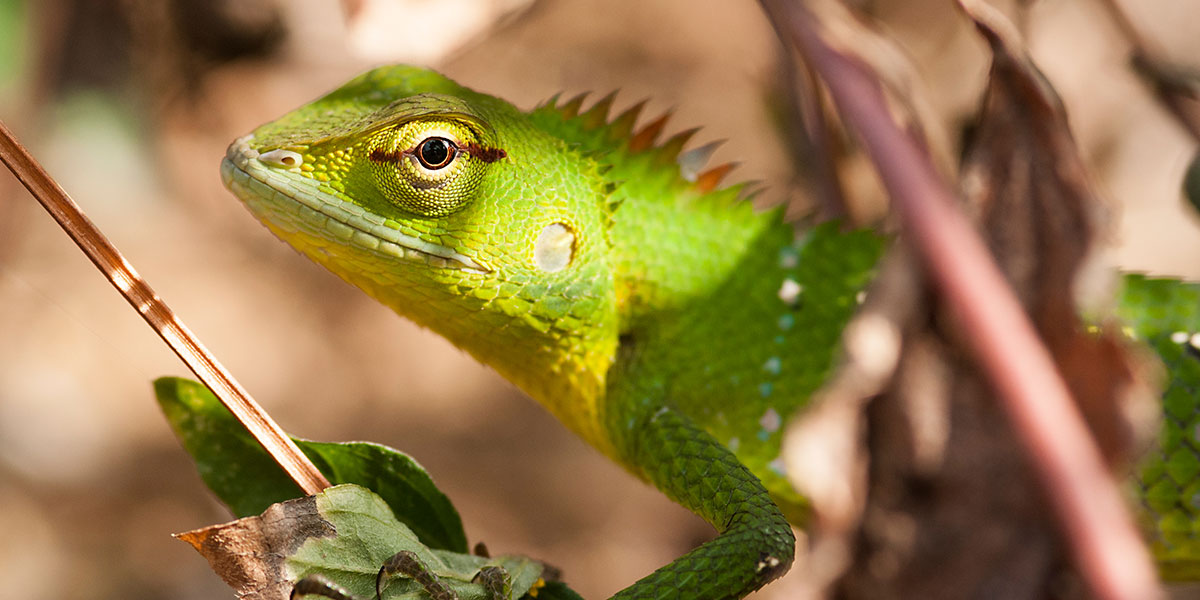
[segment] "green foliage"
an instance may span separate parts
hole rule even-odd
[[[407,550],[416,554],[424,565],[463,600],[482,600],[487,598],[483,586],[472,582],[473,577],[485,566],[499,566],[505,569],[511,579],[514,597],[522,597],[541,577],[543,565],[527,558],[511,556],[492,559],[427,548],[409,528],[395,519],[387,504],[378,496],[357,485],[333,486],[315,497],[319,514],[339,532],[350,532],[354,535],[310,538],[287,559],[289,570],[296,579],[315,574],[324,575],[360,598],[374,598],[376,576],[383,562],[398,552]],[[384,587],[383,599],[390,600],[429,598],[423,588],[413,579],[398,576],[389,579]]]
[[[194,460],[201,477],[212,491],[239,517],[257,515],[274,503],[301,496],[301,491],[212,394],[200,383],[178,378],[162,378],[155,381],[155,391],[160,405],[172,428]],[[385,500],[400,521],[414,532],[423,543],[433,548],[457,552],[467,552],[466,538],[460,518],[450,501],[435,485],[424,469],[410,457],[394,449],[371,443],[324,443],[295,439],[296,443],[333,484],[355,483],[373,490]]]
[[[556,581],[546,583],[545,587],[538,591],[537,600],[584,600],[581,596],[568,587],[565,583]]]

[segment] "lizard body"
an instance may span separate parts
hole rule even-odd
[[[582,98],[546,104],[526,113],[423,68],[396,66],[377,68],[233,143],[222,165],[223,181],[271,231],[308,256],[402,315],[442,335],[516,384],[594,447],[709,521],[721,535],[623,591],[617,597],[672,598],[739,598],[784,572],[792,559],[794,539],[784,515],[799,521],[805,504],[787,483],[778,455],[782,421],[804,405],[833,369],[842,330],[858,305],[884,245],[881,237],[828,224],[801,228],[783,221],[781,210],[757,211],[740,197],[741,187],[717,188],[727,165],[698,173],[708,147],[680,153],[692,131],[656,144],[663,118],[635,130],[640,105],[610,119],[611,95],[581,113]]]
[[[592,445],[710,521],[725,534],[625,591],[632,597],[738,598],[785,571],[794,552],[791,530],[746,463],[794,514],[800,514],[801,502],[784,481],[778,456],[782,419],[807,400],[832,367],[841,328],[852,313],[883,245],[875,236],[822,226],[797,234],[776,209],[760,212],[738,199],[740,188],[715,189],[722,167],[686,180],[677,164],[685,136],[654,145],[661,120],[634,132],[637,109],[608,120],[609,97],[580,115],[578,102],[549,104],[524,114],[502,100],[474,92],[430,71],[400,66],[376,69],[232,144],[221,169],[226,185],[279,237],[401,314],[441,334],[522,388]],[[809,251],[839,258],[830,262],[804,260]]]

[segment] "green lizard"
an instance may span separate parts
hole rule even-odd
[[[582,99],[548,103],[527,113],[422,68],[380,67],[232,143],[222,164],[223,181],[271,231],[320,264],[415,322],[436,331],[519,386],[589,443],[712,524],[720,535],[619,593],[618,598],[739,598],[786,572],[794,553],[794,538],[788,522],[804,515],[804,502],[787,483],[779,452],[782,421],[805,403],[832,371],[842,329],[859,304],[885,243],[876,235],[824,225],[799,229],[783,221],[781,210],[757,211],[740,199],[742,187],[717,188],[726,165],[697,173],[711,147],[681,152],[692,131],[657,144],[663,118],[635,130],[640,105],[610,119],[611,95],[581,113]],[[1175,488],[1172,507],[1186,496]]]

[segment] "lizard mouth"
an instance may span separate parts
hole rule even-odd
[[[405,234],[385,224],[386,219],[350,202],[316,190],[313,181],[300,174],[300,156],[290,152],[284,161],[280,161],[276,151],[264,155],[250,147],[253,134],[234,140],[221,163],[221,174],[224,185],[241,200],[260,219],[276,228],[295,231],[376,252],[396,258],[418,261],[433,267],[448,268],[484,274],[490,270],[474,260],[452,249]]]

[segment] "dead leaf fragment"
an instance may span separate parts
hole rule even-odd
[[[293,584],[286,574],[285,559],[294,554],[310,538],[335,536],[334,526],[319,515],[315,498],[311,496],[272,505],[260,516],[247,517],[228,523],[176,534],[177,538],[190,544],[209,561],[212,568],[235,592],[238,598],[250,600],[276,600],[288,598]]]
[[[1131,454],[1147,424],[1130,422],[1130,415],[1152,414],[1144,405],[1157,401],[1144,376],[1148,368],[1133,354],[1116,327],[1089,334],[1080,318],[1080,282],[1099,276],[1096,261],[1089,260],[1107,228],[1107,209],[1095,190],[1067,124],[1065,109],[1054,90],[1029,57],[1012,25],[985,3],[974,0],[961,0],[961,4],[993,51],[993,66],[974,136],[968,147],[961,177],[967,205],[981,225],[986,241],[1050,351],[1107,460],[1112,463]]]

